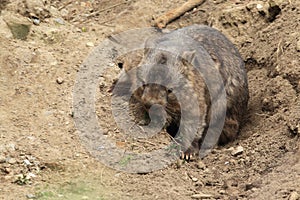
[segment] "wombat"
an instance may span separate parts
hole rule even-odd
[[[143,53],[129,54],[123,62],[123,66],[127,75],[126,79],[129,84],[128,91],[121,91],[131,93],[131,108],[136,121],[145,125],[151,121],[149,113],[150,109],[155,105],[158,109],[163,109],[165,113],[165,127],[168,132],[181,145],[184,159],[189,159],[191,155],[199,154],[200,148],[211,148],[217,142],[222,145],[234,140],[237,136],[244,117],[247,110],[248,98],[249,100],[247,77],[243,60],[235,47],[224,35],[214,28],[202,25],[193,25],[166,33],[158,31],[156,36],[149,38],[145,44],[145,49]],[[205,140],[205,136],[211,136],[210,139]],[[158,114],[163,113],[159,110]]]

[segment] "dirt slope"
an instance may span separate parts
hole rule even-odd
[[[185,1],[180,0],[170,1],[159,0],[151,1],[126,0],[102,1],[28,1],[0,1],[0,168],[0,199],[26,199],[30,198],[47,199],[192,199],[201,196],[210,199],[286,199],[295,200],[300,194],[300,154],[299,150],[300,98],[300,2],[295,0],[288,1],[208,0],[202,5],[187,13],[166,28],[173,29],[193,24],[206,24],[214,27],[222,32],[236,45],[245,61],[248,73],[250,96],[248,117],[238,139],[232,143],[216,149],[201,161],[174,164],[165,169],[146,174],[129,174],[113,170],[104,166],[88,153],[80,141],[72,116],[72,101],[73,89],[78,71],[82,62],[95,47],[109,35],[134,28],[151,26],[152,18],[180,5]],[[42,20],[39,25],[31,25],[31,30],[26,40],[13,39],[6,22],[14,18],[33,17]],[[98,118],[106,123],[106,113],[98,109]],[[243,152],[235,157],[231,153],[239,146],[243,146]],[[111,84],[104,79],[99,85],[108,89]],[[105,95],[96,100],[101,103],[109,96]],[[108,131],[114,134],[115,126],[108,126]]]

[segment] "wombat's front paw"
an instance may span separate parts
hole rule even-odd
[[[191,145],[186,151],[182,152],[180,157],[182,160],[189,161],[197,160],[197,159],[199,155],[199,140],[197,140],[195,139],[192,143]]]
[[[191,161],[196,160],[197,156],[196,157],[197,154],[196,153],[192,153],[192,152],[188,150],[189,151],[181,152],[180,160],[181,159],[187,161]]]

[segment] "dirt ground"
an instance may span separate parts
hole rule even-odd
[[[238,48],[245,62],[248,76],[250,96],[248,116],[237,140],[223,147],[218,147],[202,160],[182,163],[175,163],[164,169],[145,174],[131,174],[114,170],[106,167],[90,155],[81,142],[74,124],[72,102],[74,85],[80,65],[98,44],[110,35],[135,28],[150,27],[154,18],[173,8],[179,6],[186,1],[180,0],[169,1],[163,0],[115,0],[91,1],[85,0],[71,1],[63,0],[37,1],[25,0],[8,1],[0,0],[0,153],[0,199],[10,200],[21,199],[249,199],[284,199],[295,200],[300,199],[300,152],[299,148],[300,120],[300,1],[265,0],[261,1],[235,0],[207,0],[202,4],[168,25],[168,30],[195,24],[205,24],[216,28],[225,34]],[[15,39],[8,26],[9,22],[23,20],[31,26],[26,40]],[[108,123],[105,112],[108,107],[102,107],[97,110],[99,120]],[[236,156],[231,153],[239,147],[243,147],[243,151]],[[110,84],[104,80],[99,84],[108,89]],[[28,17],[36,20],[37,26],[28,21]],[[104,102],[104,97],[99,96],[98,102]],[[116,129],[110,126],[112,134]]]

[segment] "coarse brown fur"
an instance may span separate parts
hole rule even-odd
[[[237,50],[231,42],[223,35],[215,29],[205,26],[200,26],[196,25],[179,29],[167,34],[158,33],[158,36],[149,39],[146,43],[144,53],[136,52],[123,58],[123,66],[126,72],[130,72],[134,68],[134,73],[128,73],[128,80],[131,84],[128,92],[132,92],[131,107],[136,120],[141,124],[148,124],[150,119],[146,117],[151,106],[157,104],[163,107],[167,114],[165,127],[172,136],[176,139],[178,131],[181,135],[178,140],[181,145],[183,150],[188,157],[194,153],[198,153],[206,134],[214,134],[218,132],[218,123],[222,122],[222,111],[224,114],[224,124],[222,132],[218,140],[218,144],[225,144],[233,140],[237,137],[245,112],[246,114],[248,99],[248,86],[246,74],[243,61]],[[221,92],[224,87],[226,95],[226,101],[222,100]],[[193,127],[195,122],[200,122],[195,134]],[[212,106],[218,113],[212,113]],[[187,113],[183,120],[182,117],[184,113]],[[221,77],[218,82],[217,76]],[[208,144],[206,146],[210,147],[212,145]],[[182,43],[187,46],[181,46]]]

